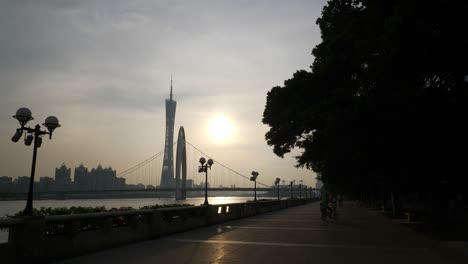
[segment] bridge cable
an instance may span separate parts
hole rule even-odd
[[[230,168],[216,160],[217,165],[218,164],[224,168],[246,179],[250,180],[250,177],[248,177]],[[195,149],[201,153],[209,158],[212,158],[215,162],[215,159],[213,158],[209,155],[205,153],[199,149],[189,142],[190,141],[185,140],[187,144],[188,144]],[[262,186],[268,187],[272,187],[269,185],[267,185],[258,181],[257,180],[257,184],[264,185]]]
[[[118,174],[118,176],[123,176],[128,174],[138,169],[152,161],[160,156],[165,152],[163,151],[161,151],[159,152],[147,159],[142,162],[138,163],[137,165],[133,166],[130,168]]]

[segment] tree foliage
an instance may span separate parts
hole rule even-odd
[[[314,170],[327,185],[336,186],[341,190],[356,193],[384,185],[395,190],[423,190],[446,184],[451,188],[467,193],[467,181],[464,175],[468,165],[468,130],[466,124],[468,108],[468,35],[464,32],[468,21],[468,3],[463,1],[411,1],[331,0],[324,8],[316,23],[320,26],[322,41],[312,51],[314,58],[310,71],[299,70],[281,86],[273,87],[268,93],[262,122],[270,126],[265,138],[277,156],[282,157],[294,147],[303,150],[297,158],[297,165]]]

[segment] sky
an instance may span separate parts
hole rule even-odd
[[[13,176],[30,175],[32,147],[25,146],[22,142],[12,143],[11,137],[19,126],[13,116],[19,107],[29,107],[35,118],[29,125],[40,123],[49,115],[57,115],[62,126],[55,131],[52,140],[45,138],[38,154],[36,176],[54,176],[54,169],[63,163],[72,168],[82,163],[91,168],[101,164],[122,171],[146,159],[164,148],[165,121],[165,100],[169,95],[170,79],[173,74],[174,99],[177,103],[175,134],[180,126],[184,126],[187,140],[217,160],[248,176],[252,170],[260,172],[259,181],[271,184],[276,177],[287,180],[304,180],[304,185],[315,186],[315,174],[310,170],[294,168],[296,152],[282,158],[277,157],[266,143],[264,135],[269,129],[261,121],[268,91],[291,77],[296,70],[309,68],[313,61],[312,48],[320,42],[320,31],[315,22],[325,4],[325,0],[206,1],[170,0],[166,1],[112,0],[107,1],[29,0],[0,0],[0,114],[0,175]],[[211,130],[219,124],[212,121],[221,119],[231,125],[230,134],[221,140]]]

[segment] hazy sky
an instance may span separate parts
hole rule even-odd
[[[177,102],[176,135],[179,126],[184,126],[189,141],[225,164],[247,175],[253,170],[260,171],[259,181],[270,183],[277,177],[288,180],[303,179],[307,185],[316,184],[312,171],[294,168],[295,161],[291,154],[282,159],[274,155],[263,137],[268,128],[261,123],[267,93],[273,86],[280,85],[298,69],[308,69],[313,60],[311,50],[320,40],[319,30],[315,22],[325,4],[325,0],[283,1],[175,1],[133,1],[123,0],[96,1],[0,0],[0,114],[0,175],[14,176],[30,174],[32,147],[26,147],[21,141],[15,144],[10,139],[19,123],[11,117],[19,107],[26,106],[31,109],[35,118],[30,124],[42,123],[48,115],[57,115],[63,127],[57,129],[52,140],[45,139],[39,151],[36,176],[53,176],[55,167],[63,163],[72,168],[82,162],[88,167],[94,167],[99,163],[105,166],[111,165],[117,172],[125,170],[163,149],[165,126],[164,100],[168,97],[171,73],[174,73],[174,98]],[[222,142],[212,139],[208,130],[211,120],[219,115],[225,116],[233,126],[233,135]]]

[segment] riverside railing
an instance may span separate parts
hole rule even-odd
[[[0,220],[0,229],[9,229],[8,242],[0,244],[0,255],[3,263],[22,263],[28,261],[35,263],[42,262],[48,262],[130,243],[151,239],[170,234],[205,226],[242,218],[304,204],[316,199],[292,199],[288,200],[263,201],[215,205],[166,208],[94,213],[71,215],[17,217]]]

